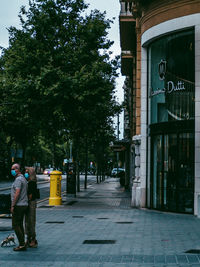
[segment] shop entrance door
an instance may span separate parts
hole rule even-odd
[[[151,200],[152,204],[152,208],[176,212],[193,213],[194,185],[194,135],[191,133],[180,133],[178,134],[172,134],[158,135],[153,137],[152,170],[151,188],[152,196]]]

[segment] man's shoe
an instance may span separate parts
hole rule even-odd
[[[26,246],[19,246],[14,248],[13,247],[13,251],[26,251]]]
[[[38,247],[38,243],[37,240],[35,240],[33,241],[29,244],[30,249],[31,248],[37,248]]]

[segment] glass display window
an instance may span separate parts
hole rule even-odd
[[[150,177],[151,207],[157,209],[176,212],[193,213],[194,207],[194,132],[195,106],[195,60],[194,37],[194,30],[191,29],[186,31],[178,32],[163,37],[152,42],[148,48],[148,81],[149,103],[149,125],[151,140],[151,154],[150,152],[151,172]]]
[[[163,37],[151,43],[148,49],[148,61],[149,77],[148,81],[149,87],[150,109],[151,110],[150,117],[150,124],[176,120],[187,120],[194,119],[194,91],[195,87],[194,54],[194,31],[192,30],[177,33]]]

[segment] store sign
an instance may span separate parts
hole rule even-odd
[[[180,91],[185,90],[185,87],[184,82],[180,81],[179,81],[176,83],[172,82],[174,81],[169,81],[167,84],[167,93],[169,94],[175,91]]]
[[[165,88],[161,89],[157,88],[157,90],[153,90],[153,88],[151,88],[151,96],[154,96],[160,94],[165,93],[166,89]]]
[[[167,64],[165,60],[161,60],[159,64],[158,63],[158,68],[159,76],[160,80],[164,80],[165,78],[166,70],[166,66]]]
[[[163,93],[167,92],[165,93],[171,94],[173,92],[177,91],[181,91],[185,90],[185,86],[184,82],[180,81],[179,81],[176,83],[172,81],[168,81],[167,84],[167,88],[161,88],[163,89],[157,88],[157,90],[153,90],[152,88],[151,92],[151,96],[153,96]]]
[[[126,147],[122,145],[114,145],[113,144],[112,149],[114,152],[119,152],[127,150],[126,149]]]
[[[166,93],[171,94],[173,92],[177,91],[181,91],[185,90],[185,85],[183,81],[173,82],[175,81],[168,81],[167,84],[167,88],[158,88],[155,90],[151,89],[151,96],[154,96],[159,94]],[[161,80],[165,80],[166,71],[167,67],[167,62],[165,60],[161,60],[159,64],[158,65],[158,69],[159,79]]]

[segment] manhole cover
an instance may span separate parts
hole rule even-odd
[[[64,224],[64,221],[47,221],[46,223],[59,224]]]
[[[78,202],[76,201],[71,201],[66,204],[68,205],[72,205]]]
[[[82,243],[85,244],[115,244],[116,242],[116,240],[86,240]]]
[[[129,221],[125,222],[127,221],[123,222],[124,221],[120,222],[115,222],[118,224],[132,224],[134,222]]]
[[[185,252],[185,253],[198,254],[200,254],[200,249],[192,249]]]

